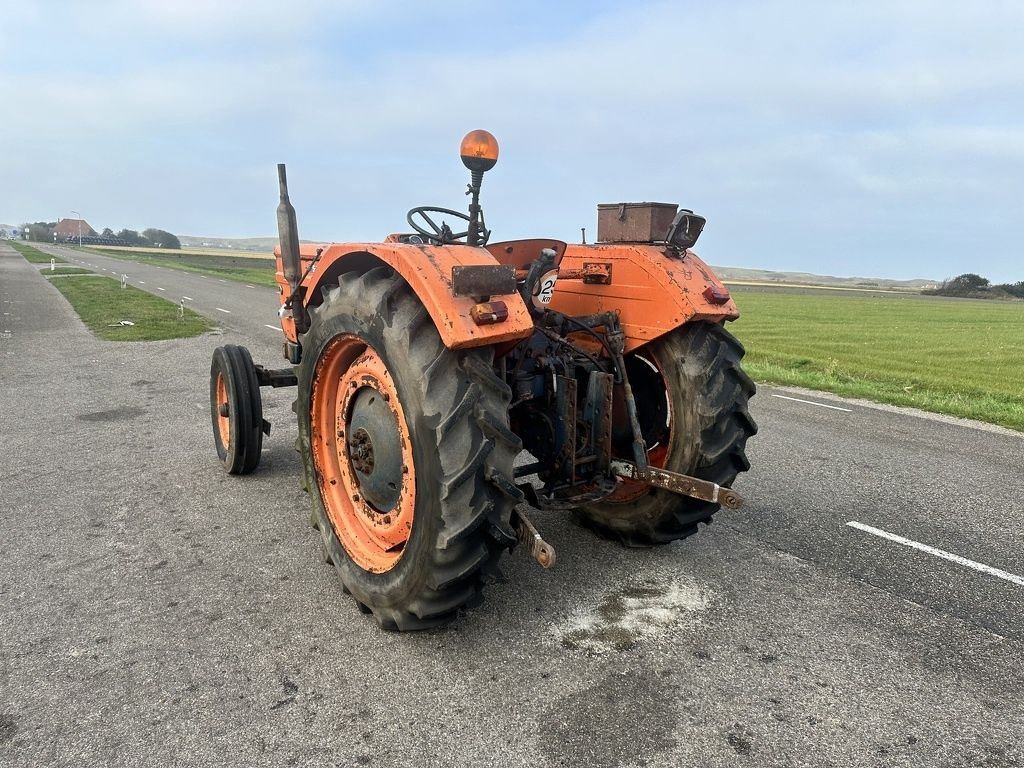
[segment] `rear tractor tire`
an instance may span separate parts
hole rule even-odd
[[[453,619],[461,608],[479,602],[484,572],[512,541],[509,519],[518,496],[512,481],[514,459],[522,444],[509,429],[507,412],[512,392],[494,373],[492,347],[452,351],[444,346],[426,310],[402,278],[382,266],[361,275],[346,273],[311,313],[310,330],[300,338],[304,355],[298,369],[297,410],[300,444],[315,523],[347,593],[385,628],[401,630],[429,628]]]
[[[262,400],[255,367],[250,354],[244,346],[226,345],[214,350],[210,373],[210,399],[213,434],[218,457],[229,474],[247,474],[253,471],[261,460],[263,434]]]
[[[626,357],[626,364],[637,402],[639,419],[648,449],[649,464],[716,483],[729,488],[739,473],[750,468],[745,453],[745,442],[758,431],[747,404],[756,387],[739,365],[744,352],[741,343],[719,324],[696,322],[679,327]],[[625,481],[609,499],[577,509],[576,518],[585,526],[629,546],[650,546],[668,543],[695,534],[700,523],[709,523],[721,505],[677,494],[636,481]],[[620,440],[617,454],[630,459],[627,442]]]

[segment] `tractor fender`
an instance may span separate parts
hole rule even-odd
[[[389,266],[407,282],[427,310],[446,347],[453,349],[470,348],[521,339],[530,336],[533,330],[533,320],[519,293],[495,296],[492,301],[501,301],[507,306],[508,318],[491,324],[477,325],[469,312],[478,301],[471,296],[455,296],[452,287],[452,271],[455,266],[497,265],[495,258],[486,249],[459,245],[427,245],[392,243],[359,243],[355,244],[300,245],[300,254],[303,272],[304,304],[308,310],[323,301],[322,288],[334,288],[340,275],[352,271],[362,273],[381,265]],[[294,319],[283,318],[282,327],[290,341],[296,341]],[[282,305],[287,297],[288,291],[279,256],[277,281],[282,288]],[[315,268],[309,270],[315,259]]]
[[[549,306],[565,314],[584,315],[608,311],[618,311],[626,339],[626,352],[635,349],[690,321],[721,322],[738,318],[739,312],[731,297],[718,304],[715,295],[728,297],[728,292],[712,270],[690,250],[681,256],[670,255],[664,246],[626,243],[609,243],[586,245],[569,244],[559,266],[560,275],[571,271],[584,272],[587,264],[610,265],[610,280],[608,284],[559,279]]]

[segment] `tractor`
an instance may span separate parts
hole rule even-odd
[[[313,526],[322,538],[325,559],[337,568],[345,592],[386,630],[414,630],[438,626],[478,603],[502,553],[521,545],[545,568],[555,565],[556,553],[528,516],[535,509],[569,513],[586,527],[631,547],[659,546],[692,535],[723,506],[736,510],[743,501],[730,485],[749,466],[744,445],[758,429],[747,408],[756,387],[739,365],[745,350],[724,326],[739,315],[727,289],[691,249],[705,225],[704,217],[667,203],[599,204],[597,242],[575,244],[544,238],[492,242],[480,202],[483,177],[497,163],[498,143],[490,133],[476,129],[465,136],[459,154],[470,175],[468,212],[421,206],[407,212],[408,232],[389,235],[380,243],[300,244],[284,166],[279,164],[278,246],[275,251],[286,368],[257,366],[246,348],[232,344],[215,349],[210,372],[211,419],[218,457],[229,474],[247,474],[256,468],[270,424],[263,418],[260,388],[296,387],[294,408]]]

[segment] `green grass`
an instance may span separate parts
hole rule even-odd
[[[36,249],[32,246],[16,241],[10,241],[10,244],[27,260],[31,263],[46,264],[50,264],[52,258],[57,263],[66,263],[64,259],[57,257],[53,257]]]
[[[183,319],[178,319],[179,306],[133,287],[122,288],[119,282],[107,277],[96,276],[53,280],[52,284],[63,294],[89,329],[100,339],[122,341],[147,341],[196,336],[211,330],[212,326],[206,319],[186,308]],[[133,322],[134,326],[119,326],[121,319]]]
[[[46,277],[66,275],[95,274],[92,270],[84,268],[72,266],[63,267],[59,266],[52,270],[48,267],[44,267],[40,273]]]
[[[201,255],[191,254],[184,256],[169,256],[155,255],[149,252],[114,250],[99,248],[82,249],[101,255],[131,261],[170,268],[182,271],[211,275],[243,283],[271,287],[278,287],[275,278],[275,270],[271,268],[225,266],[215,263],[219,257],[206,257]]]
[[[1024,431],[1024,304],[935,298],[826,295],[810,292],[778,293],[736,288],[732,290],[743,317],[730,327],[748,349],[744,367],[756,380],[803,387],[989,422]]]

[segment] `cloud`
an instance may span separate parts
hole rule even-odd
[[[51,46],[52,4],[12,5],[12,23],[23,32],[0,55],[0,88],[20,109],[0,123],[0,142],[27,151],[74,194],[103,189],[110,209],[142,217],[142,203],[159,206],[167,228],[243,234],[272,228],[273,162],[288,160],[305,232],[326,237],[376,237],[401,225],[401,211],[415,204],[456,204],[466,183],[454,152],[463,131],[482,126],[498,134],[503,156],[485,191],[490,221],[505,233],[573,236],[593,222],[595,203],[627,199],[675,199],[702,209],[711,221],[702,245],[735,264],[805,268],[827,253],[833,272],[864,271],[864,252],[850,247],[851,232],[884,233],[875,270],[908,276],[934,265],[952,210],[961,207],[961,235],[1001,255],[1016,241],[1009,224],[1024,181],[1024,51],[1017,42],[1024,6],[994,1],[959,5],[899,0],[886,3],[696,2],[521,4],[322,2],[145,3],[120,1],[63,5],[63,22],[76,33]],[[28,179],[24,185],[24,204],[47,205],[53,190]],[[143,185],[156,175],[168,193],[121,191],[123,184]],[[23,174],[25,165],[0,158],[0,172]],[[67,160],[76,156],[88,175],[74,173]]]

